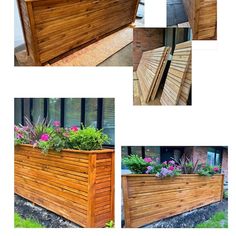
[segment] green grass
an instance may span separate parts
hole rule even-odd
[[[227,214],[228,213],[220,211],[222,212],[218,212],[214,215],[208,220],[204,222],[197,225],[196,228],[228,228],[228,221]]]
[[[15,213],[14,216],[14,220],[15,228],[43,228],[43,226],[34,220],[30,219],[25,219],[21,218],[19,214]]]

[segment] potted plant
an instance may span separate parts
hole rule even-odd
[[[203,166],[196,161],[196,162],[183,156],[181,161],[172,160],[159,163],[153,158],[147,157],[143,159],[135,154],[124,158],[121,162],[129,168],[132,174],[122,175],[122,185],[124,204],[125,227],[137,227],[172,216],[209,204],[222,200],[223,196],[223,188],[224,176],[220,174],[220,167],[215,167]]]
[[[90,127],[80,127],[73,126],[69,128],[62,128],[58,121],[46,123],[45,121],[38,122],[34,125],[26,118],[26,126],[21,125],[15,126],[15,193],[37,204],[62,216],[84,227],[104,227],[106,223],[114,218],[114,149],[102,149],[103,144],[109,142],[109,137],[100,130]]]

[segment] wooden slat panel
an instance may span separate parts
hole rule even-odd
[[[104,227],[106,222],[112,219],[113,212],[113,190],[114,186],[113,177],[113,161],[114,151],[108,149],[107,152],[103,150],[96,152],[68,150],[64,150],[59,153],[50,151],[47,155],[42,154],[40,150],[29,145],[17,145],[15,149],[15,192],[25,198],[68,219],[85,227]]]
[[[192,50],[191,41],[186,41],[188,42],[181,43],[177,45],[176,46],[171,63],[165,83],[163,91],[161,97],[160,101],[162,105],[178,105],[181,94],[182,88],[184,86],[186,76],[189,76],[185,83],[189,82],[191,72],[187,70],[192,68],[188,66],[191,60],[191,52]]]
[[[27,40],[27,46],[31,55],[37,63],[44,63],[54,58],[75,48],[96,40],[114,31],[132,23],[135,18],[138,0],[58,0],[47,0],[43,1],[29,1],[30,9],[21,10],[22,21],[26,23],[25,31],[27,37],[31,40]],[[32,26],[28,28],[27,21],[33,22]],[[25,0],[18,0],[23,4],[25,4]],[[33,47],[37,48],[37,51],[33,50]]]
[[[140,61],[137,71],[137,75],[139,82],[141,90],[141,93],[145,102],[148,102],[155,99],[156,95],[166,64],[170,50],[170,48],[168,47],[162,47],[160,48],[144,52]]]
[[[175,215],[212,203],[222,200],[223,183],[224,175],[216,175],[211,177],[207,177],[196,175],[182,175],[172,178],[160,179],[153,175],[131,175],[122,175],[122,184],[124,200],[124,207],[126,227],[137,227]]]

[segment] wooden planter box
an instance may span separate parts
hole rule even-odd
[[[46,155],[42,154],[40,150],[29,145],[17,145],[15,148],[15,193],[33,202],[66,218],[84,227],[104,227],[106,222],[114,218],[114,150],[108,149],[93,151],[65,150],[61,152],[50,152]]]
[[[161,179],[156,177],[155,175],[143,174],[122,175],[122,183],[124,204],[125,224],[126,227],[138,227],[172,216],[219,201],[223,200],[223,191],[224,175],[215,175],[212,177],[207,177],[196,175],[181,175],[177,177]]]
[[[217,33],[217,0],[183,0],[183,2],[185,9],[186,13],[188,16],[189,22],[193,31],[193,39],[216,39]]]
[[[17,0],[18,2],[20,16],[22,22],[27,51],[31,59],[35,65],[40,65],[74,48],[96,40],[118,29],[128,25],[135,20],[139,0]]]

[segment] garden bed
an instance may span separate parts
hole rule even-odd
[[[36,148],[32,148],[32,145],[23,144],[15,146],[15,193],[31,201],[84,227],[104,227],[106,222],[114,218],[114,150],[110,149],[91,151],[69,150],[63,150],[60,152],[51,151],[47,154],[42,154],[40,149]]]
[[[210,177],[208,176],[201,176],[194,174],[182,175],[174,177],[169,177],[162,179],[157,177],[153,174],[131,174],[122,176],[122,182],[124,201],[125,227],[138,227],[185,212],[213,203],[221,201],[223,198],[223,191],[224,175],[218,174]]]

